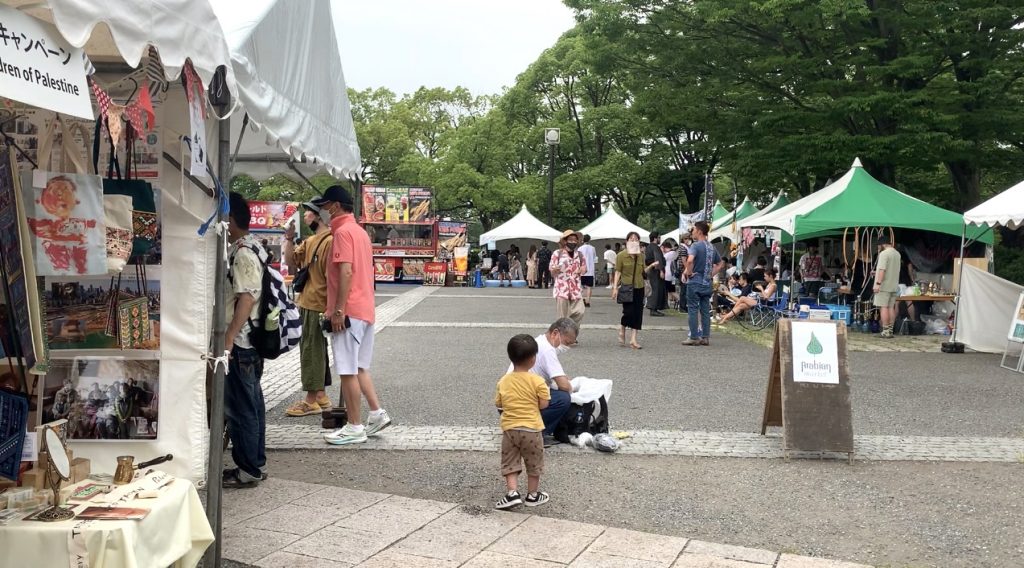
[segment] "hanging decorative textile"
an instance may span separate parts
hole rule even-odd
[[[148,83],[144,83],[138,97],[138,103],[134,106],[138,114],[145,113],[146,122],[144,128],[140,121],[135,123],[135,127],[139,131],[152,132],[155,127],[156,121],[156,117],[151,98],[150,91],[148,87]]]
[[[197,106],[201,109],[203,119],[207,118],[205,101],[204,97],[205,91],[201,78],[197,74],[189,61],[186,61],[182,75],[185,86],[186,96],[189,104]]]
[[[145,71],[148,82],[147,90],[151,98],[155,97],[162,91],[166,91],[169,85],[165,78],[163,66],[157,51],[154,46],[149,46],[147,59],[145,67]]]

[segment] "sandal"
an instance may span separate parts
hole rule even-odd
[[[640,344],[636,343],[631,343],[630,346],[632,349],[637,350],[641,350],[642,348],[642,346]]]

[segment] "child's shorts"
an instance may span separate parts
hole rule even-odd
[[[514,473],[519,474],[523,469],[521,463],[525,463],[525,468],[528,476],[540,476],[543,471],[543,432],[533,432],[512,429],[503,432],[501,451],[501,472],[502,476]]]

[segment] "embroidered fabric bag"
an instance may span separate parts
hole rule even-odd
[[[132,200],[131,196],[117,195],[105,195],[103,199],[105,215],[106,233],[107,269],[109,274],[116,274],[121,272],[131,256],[133,245]]]
[[[126,135],[128,151],[126,157],[128,162],[124,179],[122,177],[115,147],[111,144],[110,154],[111,158],[108,165],[107,176],[103,180],[103,195],[124,195],[132,198],[132,223],[133,241],[130,259],[147,255],[155,244],[159,230],[159,222],[156,210],[154,191],[151,184],[143,180],[132,178],[131,168],[134,163],[133,129],[130,124],[126,124],[127,131]],[[101,135],[101,119],[97,119],[96,134],[93,144],[93,159],[94,171],[98,173],[99,147]]]

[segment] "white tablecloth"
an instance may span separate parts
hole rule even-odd
[[[151,509],[142,521],[120,520],[73,520],[51,523],[21,520],[0,527],[0,565],[39,568],[157,568],[169,567],[190,568],[196,566],[214,537],[195,487],[188,480],[176,479],[169,485],[159,490],[160,495],[154,499],[123,498],[113,506]],[[148,489],[166,482],[166,474],[156,473],[119,488],[111,496],[112,500],[140,489]],[[76,513],[88,506],[104,506],[100,500],[108,496],[98,496],[86,504],[70,504]]]

